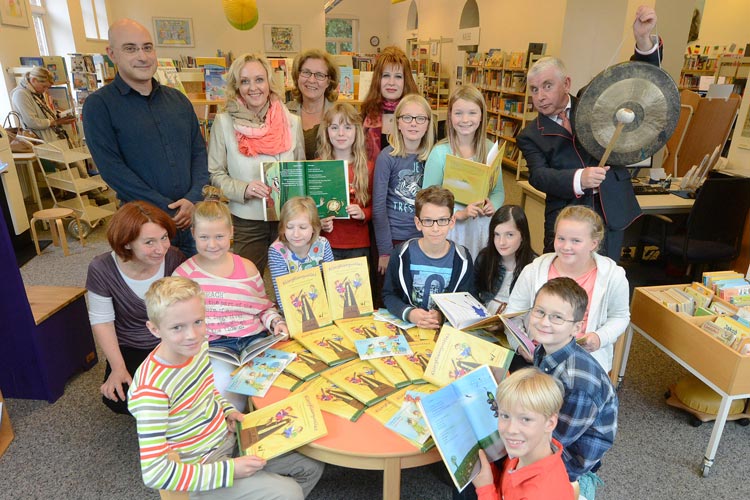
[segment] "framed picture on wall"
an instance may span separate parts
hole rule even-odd
[[[266,54],[274,54],[297,53],[300,51],[301,41],[301,30],[300,25],[269,25],[267,24],[263,26],[264,30],[264,46]]]
[[[167,47],[194,47],[194,38],[191,18],[176,18],[152,17],[155,41],[156,46]]]
[[[8,0],[4,1],[0,1],[0,22],[4,25],[23,27],[29,28],[29,22],[27,6],[28,4],[27,0]]]

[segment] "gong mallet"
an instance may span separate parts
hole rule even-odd
[[[633,122],[635,118],[635,113],[631,110],[627,108],[619,108],[615,115],[617,122],[618,122],[614,132],[598,165],[600,167],[604,167],[619,136],[626,125]]]

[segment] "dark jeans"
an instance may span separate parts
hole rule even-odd
[[[277,233],[278,223],[244,219],[232,215],[232,220],[234,228],[234,237],[233,252],[253,262],[256,266],[261,276],[263,276],[268,260],[268,248],[277,239]]]
[[[197,252],[194,239],[191,232],[191,228],[188,227],[184,229],[178,229],[175,236],[171,241],[172,246],[179,248],[185,256],[187,258],[194,256]]]
[[[120,351],[126,366],[126,368],[131,377],[153,349],[140,349],[123,346],[119,346]],[[130,415],[127,406],[127,399],[123,401],[120,400],[114,401],[102,396],[103,403],[111,410],[116,413]],[[108,360],[105,368],[104,381],[106,381],[112,371]],[[127,398],[127,393],[129,386],[126,384],[122,384],[123,390]]]
[[[365,256],[369,259],[370,254],[370,250],[369,246],[364,248],[360,248],[342,249],[332,248],[332,251],[335,261],[353,258]],[[368,260],[368,265],[372,267],[372,262]]]

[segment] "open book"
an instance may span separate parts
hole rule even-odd
[[[308,161],[292,161],[262,162],[261,167],[261,178],[271,189],[270,196],[263,205],[264,209],[264,219],[268,221],[277,221],[283,204],[290,198],[297,196],[308,196],[313,199],[317,207],[320,218],[332,216],[343,219],[349,218],[346,208],[349,204],[349,169],[346,161],[340,160],[310,160]]]
[[[528,335],[528,315],[529,311],[523,311],[519,312],[501,315],[501,319],[505,327],[505,331],[514,337],[519,344],[519,348],[525,352],[529,357],[533,357],[536,346]]]
[[[313,395],[306,392],[302,392],[264,408],[256,410],[246,415],[242,421],[237,424],[237,433],[239,445],[240,455],[254,455],[268,460],[281,455],[313,441],[328,434],[326,426],[319,406]]]
[[[244,395],[263,397],[276,379],[289,364],[295,359],[296,354],[273,349],[269,349],[242,366],[234,372],[231,382],[227,387],[227,390]]]
[[[494,399],[497,388],[497,383],[491,371],[486,365],[431,394],[422,395],[418,403],[428,427],[451,477],[458,490],[462,491],[471,480],[479,473],[480,467],[478,452],[480,448],[484,449],[490,463],[504,456],[505,452],[498,430],[498,421],[490,404]]]
[[[240,366],[247,363],[270,347],[282,340],[282,336],[268,335],[269,336],[260,335],[249,344],[239,353],[233,349],[225,346],[209,346],[208,353],[209,357],[224,361],[236,366]]]
[[[497,325],[501,323],[500,315],[491,315],[482,303],[481,303],[468,292],[458,292],[456,293],[443,293],[430,295],[436,305],[453,327],[462,330],[468,330],[484,328],[491,326]]]
[[[465,205],[486,199],[496,185],[501,170],[500,165],[505,151],[505,141],[498,149],[496,142],[491,150],[486,164],[448,154],[446,157],[442,187],[450,190],[454,195],[456,202]]]

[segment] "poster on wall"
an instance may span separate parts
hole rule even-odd
[[[155,39],[155,45],[163,47],[194,47],[194,42],[192,20],[191,18],[176,18],[152,17]]]
[[[29,23],[26,0],[5,0],[0,2],[0,21],[3,25],[23,27],[29,27]]]
[[[299,25],[264,25],[264,46],[266,54],[275,53],[296,53],[300,51],[301,41],[301,29]]]

